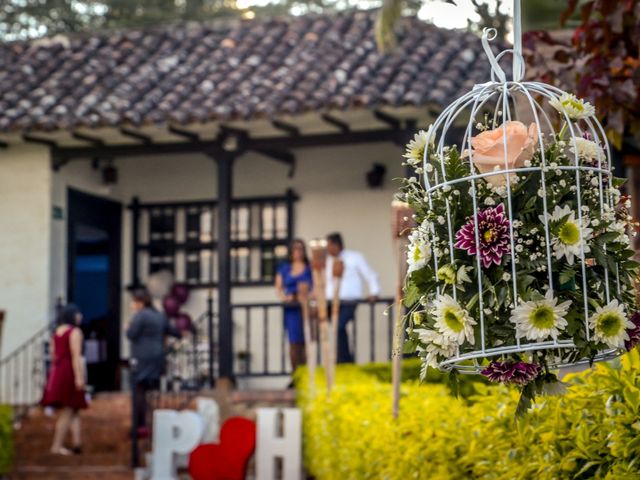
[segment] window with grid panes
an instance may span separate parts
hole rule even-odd
[[[149,274],[166,269],[173,273],[176,281],[186,283],[194,287],[208,287],[217,285],[217,203],[213,201],[186,202],[157,204],[134,202],[129,206],[136,211],[134,215],[134,259],[133,264],[138,282],[144,284]],[[297,198],[291,190],[281,196],[236,199],[232,202],[231,219],[231,274],[233,283],[237,285],[265,285],[273,282],[277,265],[286,259],[287,247],[293,237],[293,219],[294,203]]]

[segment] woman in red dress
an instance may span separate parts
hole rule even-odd
[[[52,348],[51,355],[53,360],[47,384],[40,404],[61,409],[57,422],[51,450],[52,454],[67,455],[81,452],[81,439],[80,434],[81,428],[79,410],[87,408],[85,397],[85,380],[82,354],[83,334],[78,326],[82,319],[82,315],[77,307],[72,304],[68,304],[61,313],[51,343]],[[71,430],[73,450],[71,451],[63,447],[64,440],[69,430]]]

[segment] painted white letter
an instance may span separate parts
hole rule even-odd
[[[174,480],[176,476],[175,459],[176,454],[188,454],[200,443],[204,428],[202,418],[193,411],[155,410],[153,424],[153,443],[152,480]]]
[[[256,480],[271,480],[276,478],[276,459],[280,458],[282,462],[282,480],[300,480],[302,471],[301,413],[299,409],[291,408],[280,409],[270,408],[259,408],[257,412],[256,475]],[[282,419],[278,414],[282,412]]]

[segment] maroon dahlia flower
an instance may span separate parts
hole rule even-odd
[[[629,337],[629,341],[625,341],[625,346],[627,350],[633,349],[636,345],[640,344],[640,312],[636,312],[630,317],[630,321],[636,326],[627,330],[627,333]]]
[[[504,204],[500,204],[495,207],[490,207],[479,211],[477,215],[478,225],[478,232],[480,244],[480,258],[484,268],[489,268],[492,263],[499,265],[503,256],[508,253],[510,248],[509,243],[509,221],[506,217]],[[477,251],[474,219],[472,215],[468,221],[456,234],[456,242],[454,246],[459,249],[466,250],[469,255],[476,255]]]
[[[525,385],[531,382],[539,375],[541,368],[539,365],[525,362],[501,361],[493,361],[480,373],[493,382],[499,382],[505,384],[510,384]]]

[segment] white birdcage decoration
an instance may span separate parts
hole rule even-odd
[[[481,40],[492,69],[490,82],[478,85],[448,106],[429,128],[408,145],[406,159],[421,177],[407,179],[399,197],[413,206],[419,224],[412,232],[408,256],[409,270],[406,289],[409,304],[413,305],[408,326],[410,335],[426,365],[469,373],[482,373],[495,381],[525,385],[542,377],[554,378],[551,369],[614,358],[640,339],[640,330],[633,315],[636,311],[634,284],[636,269],[628,234],[630,218],[611,171],[611,156],[605,133],[591,105],[548,84],[523,81],[525,70],[520,37],[520,4],[514,1],[514,47],[495,56],[488,43],[495,38],[496,30],[486,29]],[[513,72],[509,80],[498,62],[509,52],[513,57]]]

